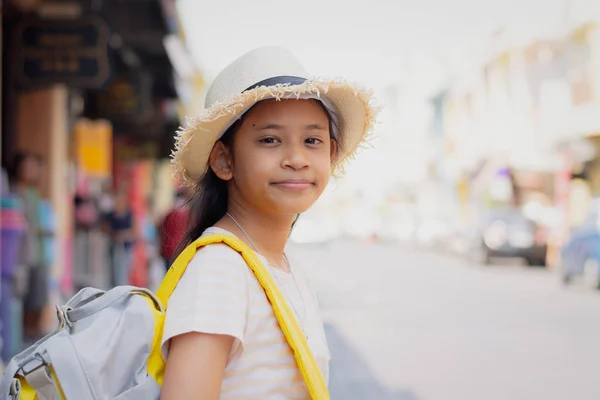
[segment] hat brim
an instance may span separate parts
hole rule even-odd
[[[324,95],[335,108],[339,121],[339,151],[332,165],[332,172],[342,172],[345,162],[356,155],[357,151],[367,143],[372,134],[378,109],[374,105],[371,91],[344,81],[311,80],[299,85],[290,85],[262,86],[242,93],[229,101],[213,105],[197,117],[187,119],[184,127],[177,132],[172,159],[175,176],[183,185],[194,186],[207,171],[209,157],[213,147],[225,130],[247,110],[259,101],[269,99],[296,99],[303,94],[309,93],[319,96]]]

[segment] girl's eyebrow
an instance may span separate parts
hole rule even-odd
[[[284,126],[279,124],[273,123],[266,123],[268,124],[258,126],[257,129],[258,130],[283,130],[284,128]]]
[[[274,123],[266,123],[268,124],[258,126],[256,130],[282,130],[286,128],[282,125]],[[327,130],[327,128],[322,125],[317,123],[312,123],[314,124],[309,124],[305,126],[306,131],[307,130]]]

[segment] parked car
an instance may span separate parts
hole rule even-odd
[[[475,237],[474,249],[471,254],[478,262],[489,264],[493,258],[522,258],[531,266],[535,265],[546,266],[547,240],[547,234],[546,229],[527,217],[518,208],[493,208],[484,219],[482,224]]]
[[[600,199],[595,199],[592,204],[590,211],[582,224],[571,232],[571,236],[568,242],[561,248],[561,275],[562,279],[565,284],[569,283],[574,277],[583,275],[590,270],[595,275],[596,285],[600,290]]]

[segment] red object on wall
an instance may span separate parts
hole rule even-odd
[[[143,239],[143,221],[149,211],[146,199],[148,191],[147,188],[151,180],[151,163],[144,161],[138,161],[131,164],[130,197],[132,209],[136,226],[136,234],[138,238],[134,249],[134,253],[132,271],[130,278],[132,284],[138,286],[146,287],[148,282],[148,252],[147,245]]]

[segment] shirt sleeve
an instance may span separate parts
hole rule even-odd
[[[165,357],[168,350],[168,341],[172,338],[179,335],[192,332],[227,335],[234,337],[235,341],[230,358],[242,352],[248,312],[248,287],[247,272],[248,268],[241,255],[226,245],[220,244],[213,244],[200,249],[193,257],[171,297],[167,308],[162,343],[163,353]]]

